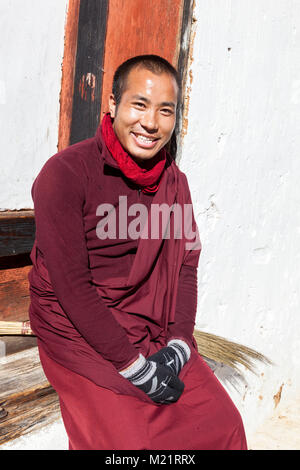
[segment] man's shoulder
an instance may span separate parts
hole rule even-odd
[[[187,185],[188,185],[188,180],[185,172],[181,169],[180,169],[176,160],[169,158],[170,166],[169,164],[170,172],[174,172],[174,173],[177,177],[178,180],[180,184]]]
[[[90,172],[95,164],[95,160],[99,157],[99,152],[95,138],[90,138],[69,146],[59,151],[50,157],[44,164],[40,172],[54,171],[58,171],[63,168],[67,173],[76,175],[82,178]]]
[[[94,159],[97,155],[97,145],[94,137],[87,139],[69,146],[53,155],[49,160],[57,161],[71,167],[70,169],[74,168],[75,169],[78,165],[79,167],[84,163]]]
[[[91,138],[69,146],[53,155],[43,164],[32,185],[31,192],[32,196],[40,187],[42,195],[47,190],[51,193],[54,189],[63,191],[65,187],[69,192],[73,191],[84,196],[86,186],[91,178],[93,178],[100,160],[100,153],[94,138]]]

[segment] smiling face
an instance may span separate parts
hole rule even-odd
[[[113,125],[114,131],[124,149],[128,152],[137,163],[142,163],[150,159],[158,153],[160,149],[164,147],[171,137],[175,126],[178,89],[176,81],[170,74],[164,72],[158,75],[142,67],[135,67],[130,72],[127,78],[125,90],[123,92],[119,105],[117,106],[113,95],[110,96],[109,103],[110,114],[113,119]]]

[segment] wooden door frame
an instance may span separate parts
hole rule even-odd
[[[101,10],[99,6],[99,0],[69,0],[69,5],[66,24],[64,58],[63,57],[58,144],[59,151],[76,142],[93,136],[102,117],[107,110],[106,105],[110,89],[113,70],[117,66],[116,59],[112,60],[110,52],[114,46],[118,46],[117,42],[125,39],[118,35],[117,24],[118,18],[122,18],[122,0],[101,0]],[[177,123],[175,132],[177,136],[177,145],[181,146],[181,134],[180,130],[184,111],[184,97],[187,75],[190,36],[194,4],[194,0],[173,0],[173,10],[165,10],[166,19],[162,16],[164,4],[160,2],[162,10],[158,12],[153,11],[153,19],[163,23],[165,19],[168,24],[172,26],[164,30],[162,39],[167,46],[164,51],[164,57],[172,63],[178,70],[181,76],[183,93],[182,100],[177,111]],[[128,54],[121,57],[120,62],[137,53],[151,53],[151,37],[147,38],[148,44],[141,49],[137,46],[138,36],[134,44],[134,35],[131,34],[131,39],[127,38]],[[138,0],[126,0],[126,12],[135,6]],[[149,13],[147,9],[147,17],[142,18],[146,29]],[[115,43],[110,42],[112,31],[116,34],[113,39]],[[120,29],[125,29],[126,24],[120,24]],[[165,7],[171,3],[165,0]],[[119,10],[119,17],[115,16]],[[88,18],[90,14],[94,19]],[[152,53],[158,53],[157,49]]]

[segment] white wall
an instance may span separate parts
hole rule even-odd
[[[30,191],[32,182],[45,161],[57,151],[59,110],[59,98],[61,83],[61,68],[64,40],[64,28],[67,4],[67,0],[0,0],[0,127],[1,131],[0,162],[0,210],[28,208],[33,208]]]
[[[247,429],[251,432],[274,408],[273,396],[282,388],[281,401],[290,399],[300,391],[300,376],[299,372],[300,342],[299,288],[300,284],[300,192],[299,187],[300,165],[299,151],[300,147],[300,2],[291,0],[196,0],[195,8],[196,32],[190,68],[191,74],[187,135],[185,136],[180,166],[188,176],[203,248],[199,268],[199,302],[197,316],[197,327],[249,346],[267,355],[277,365],[257,368],[259,375],[246,374],[248,387],[240,386],[240,393],[231,393],[244,418]]]

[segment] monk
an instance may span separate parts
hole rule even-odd
[[[37,337],[41,362],[47,378],[59,395],[61,411],[71,450],[246,450],[247,445],[241,416],[227,393],[199,353],[193,335],[197,305],[197,270],[201,247],[187,179],[168,150],[175,127],[181,82],[177,72],[166,59],[153,55],[132,57],[119,66],[114,75],[112,92],[109,98],[109,112],[104,117],[94,137],[70,146],[48,159],[37,176],[32,187],[36,226],[36,236],[31,255],[33,265],[29,275],[31,301],[29,314],[32,328]]]

